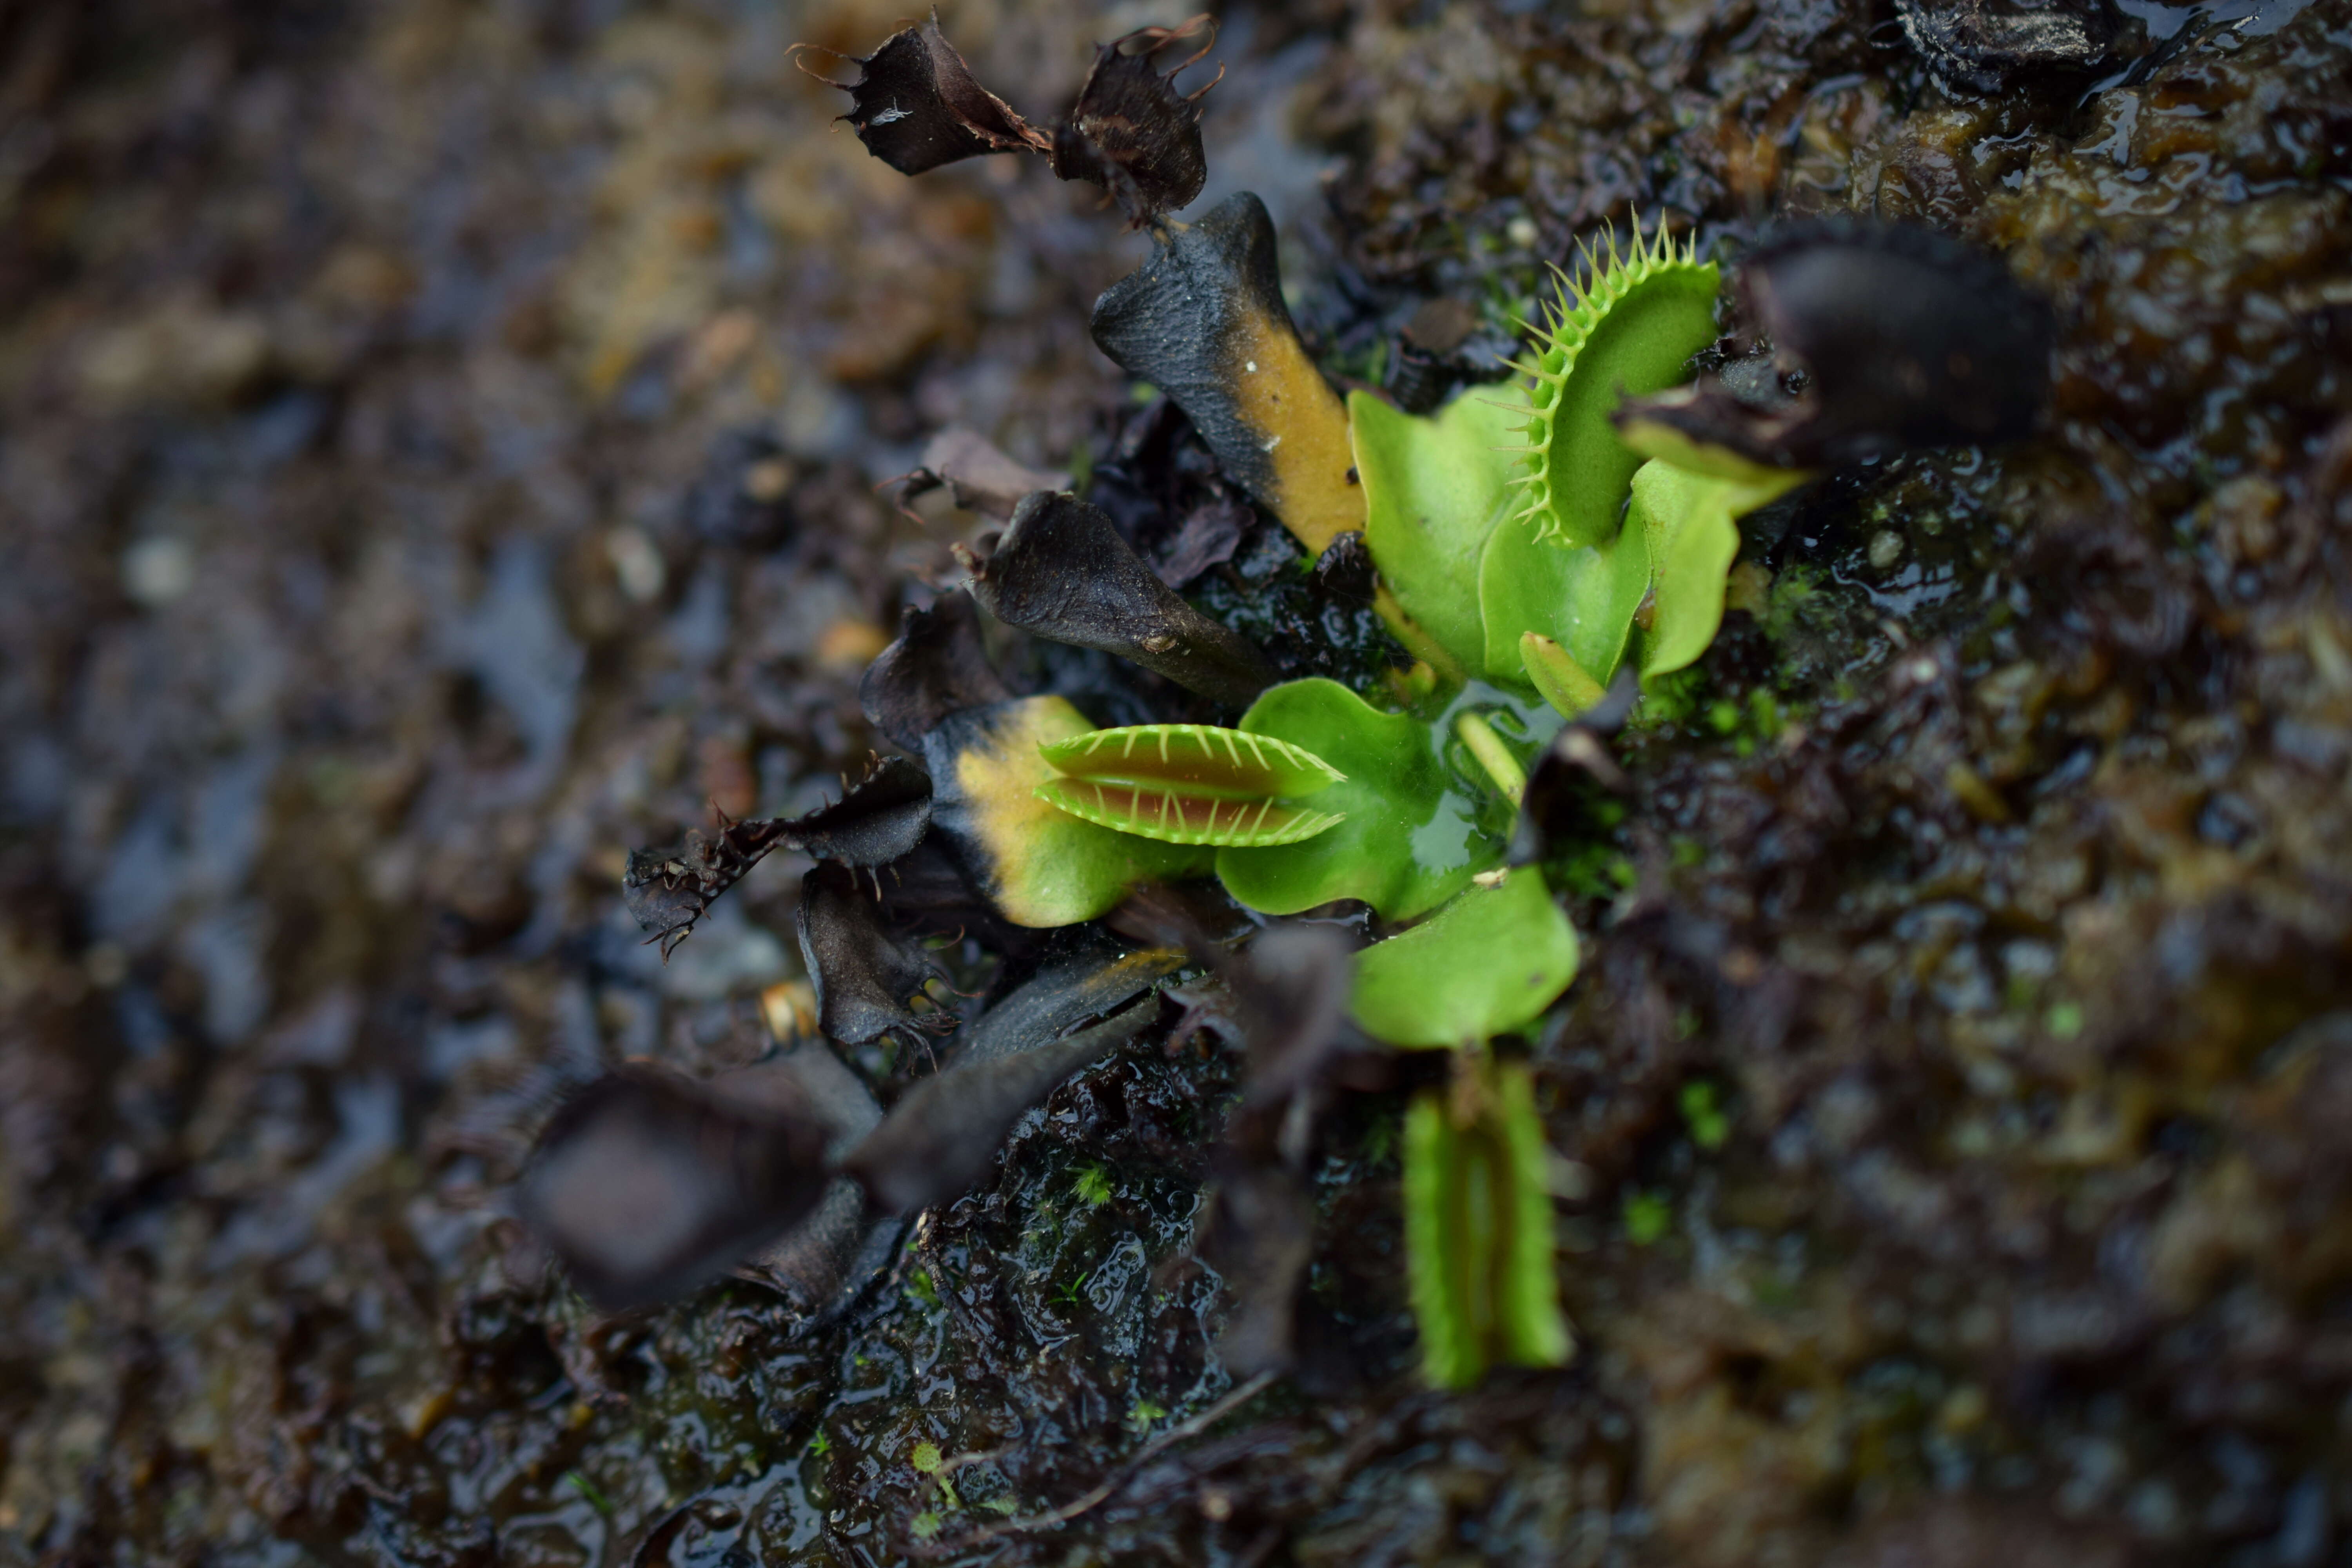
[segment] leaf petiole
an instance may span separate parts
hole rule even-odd
[[[1525,770],[1487,721],[1475,711],[1465,711],[1457,717],[1455,730],[1495,787],[1515,807],[1520,805],[1528,784]]]

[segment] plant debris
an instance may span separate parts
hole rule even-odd
[[[822,1045],[697,1085],[669,1071],[631,1067],[606,1075],[571,1098],[549,1123],[517,1192],[520,1214],[554,1251],[583,1291],[610,1312],[687,1292],[736,1267],[778,1276],[811,1299],[845,1270],[868,1203],[886,1214],[905,1214],[959,1196],[988,1168],[1017,1116],[1066,1077],[1134,1037],[1158,1016],[1155,1005],[1132,1000],[1170,972],[1169,955],[1080,954],[1008,1000],[1009,1015],[938,1073],[922,1079],[877,1121],[866,1113],[871,1099],[842,1078]],[[1116,1007],[1125,1010],[1073,1034],[1061,1033],[1070,1021]],[[845,1177],[864,1190],[855,1205],[837,1184]]]
[[[1030,127],[1007,103],[979,85],[962,57],[944,39],[935,5],[929,20],[892,35],[870,56],[860,58],[860,80],[845,86],[853,106],[845,116],[870,153],[903,174],[913,175],[966,158],[1008,151],[1049,152],[1051,138]]]
[[[2116,31],[2115,16],[2105,0],[1896,0],[1895,11],[1905,36],[1947,93],[1996,94],[2021,77],[2055,73],[2081,76],[2095,70],[2108,59]]]
[[[1202,13],[1174,27],[1147,27],[1099,47],[1069,120],[1055,131],[1051,156],[1054,172],[1064,180],[1084,180],[1105,187],[1128,215],[1129,227],[1140,227],[1165,213],[1187,206],[1201,192],[1208,173],[1199,129],[1199,101],[1225,74],[1221,67],[1216,77],[1187,95],[1175,91],[1173,79],[1213,48],[1216,30],[1213,18]],[[1163,72],[1154,63],[1162,52],[1196,37],[1203,39],[1199,49]]]
[[[971,594],[988,612],[1010,626],[1053,640],[1118,655],[1228,707],[1245,707],[1274,678],[1262,655],[1232,629],[1209,619],[1172,592],[1120,537],[1106,513],[1066,493],[1041,492],[1024,500],[988,558],[972,563]]]
[[[2053,325],[2048,306],[2019,286],[2001,264],[1947,237],[1916,226],[1840,219],[1790,226],[1767,239],[1744,261],[1735,281],[1742,314],[1772,347],[1771,360],[1742,359],[1685,391],[1629,404],[1614,416],[1629,428],[1653,420],[1764,464],[1807,468],[1849,463],[1916,447],[2011,441],[2030,434],[2046,403]]]
[[[583,1292],[609,1312],[649,1304],[719,1277],[757,1246],[806,1216],[826,1192],[825,1147],[832,1131],[797,1095],[768,1092],[751,1103],[717,1084],[700,1087],[670,1072],[631,1067],[608,1075],[570,1100],[542,1133],[538,1152],[516,1190],[520,1212],[555,1252]]]
[[[875,1134],[849,1156],[843,1167],[860,1181],[877,1204],[900,1213],[950,1201],[968,1189],[993,1158],[1015,1119],[1038,1099],[1077,1069],[1133,1038],[1157,1018],[1157,1007],[1147,1002],[1073,1035],[1045,1041],[1024,1041],[1021,1049],[1003,1055],[954,1061],[941,1073],[924,1079],[902,1099]]]
[[[973,156],[1014,150],[1044,154],[1057,177],[1101,185],[1127,214],[1129,228],[1143,226],[1197,197],[1207,177],[1199,128],[1199,102],[1224,73],[1186,95],[1176,92],[1172,79],[1214,47],[1215,23],[1204,13],[1173,27],[1145,27],[1099,47],[1069,118],[1049,132],[1035,128],[974,79],[966,62],[940,33],[936,6],[929,21],[895,33],[871,56],[860,58],[861,79],[854,84],[834,83],[852,94],[852,109],[844,116],[870,152],[901,174],[912,175]],[[1195,38],[1203,39],[1198,50],[1163,72],[1153,63],[1163,51]]]
[[[944,972],[919,945],[895,935],[885,920],[879,900],[860,885],[855,871],[837,864],[823,864],[804,876],[796,918],[799,941],[816,998],[819,1026],[825,1037],[846,1045],[862,1044],[897,1031],[913,1038],[953,1018],[940,1014],[919,1015],[909,1005],[931,981],[945,979]]]
[[[736,1274],[780,1292],[807,1321],[818,1321],[839,1307],[844,1291],[855,1291],[866,1277],[887,1263],[900,1227],[893,1216],[871,1215],[864,1189],[849,1177],[835,1177],[812,1212],[772,1243],[738,1264]],[[865,1080],[822,1041],[803,1041],[776,1058],[722,1078],[732,1098],[755,1101],[763,1091],[787,1094],[804,1103],[829,1132],[824,1156],[835,1163],[879,1124],[884,1112]]]
[[[911,851],[929,826],[931,783],[922,769],[905,759],[874,757],[864,778],[845,790],[841,799],[796,818],[724,822],[715,835],[690,829],[678,845],[667,850],[631,850],[623,881],[624,900],[631,915],[667,957],[688,934],[714,900],[779,846],[805,852],[814,858],[868,870],[887,865]]]
[[[1097,345],[1130,374],[1151,384],[1184,411],[1227,475],[1276,514],[1312,551],[1318,552],[1339,533],[1362,528],[1365,504],[1352,475],[1345,410],[1300,341],[1282,295],[1276,240],[1271,218],[1258,197],[1244,191],[1227,198],[1097,299],[1089,327]]]
[[[969,429],[949,428],[933,437],[925,447],[919,467],[902,483],[901,500],[938,488],[947,488],[958,507],[1000,521],[1008,521],[1020,500],[1038,490],[1057,491],[1068,489],[1069,475],[1033,470],[1013,460],[986,438]]]
[[[928,608],[908,607],[898,636],[868,667],[860,680],[859,700],[868,721],[894,743],[912,752],[922,750],[925,735],[950,714],[1009,700],[1013,693],[988,658],[980,630],[975,602],[970,593],[960,589],[942,595]]]

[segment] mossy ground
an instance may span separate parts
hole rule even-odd
[[[877,1563],[1084,1495],[1120,1458],[1220,1396],[1214,1281],[1175,1266],[1237,1067],[1207,1038],[1141,1048],[1067,1085],[1021,1131],[992,1185],[936,1216],[845,1323],[806,1335],[749,1286],[603,1323],[515,1250],[498,1194],[554,1099],[625,1054],[709,1070],[759,1048],[758,988],[790,977],[790,866],[764,867],[665,970],[615,918],[620,853],[706,814],[804,807],[864,755],[855,678],[961,519],[903,520],[873,494],[940,425],[972,424],[1034,464],[1107,451],[1128,392],[1085,341],[1087,302],[1139,252],[1075,189],[980,163],[908,183],[866,159],[783,46],[871,47],[905,6],[29,7],[0,19],[0,1563]],[[1955,103],[1922,77],[1882,6],[1595,4],[1579,11],[1454,3],[1293,8],[1233,30],[1208,153],[1280,209],[1302,321],[1330,364],[1368,369],[1422,299],[1452,292],[1499,324],[1575,239],[1664,203],[1729,255],[1772,214],[1854,209],[1930,219],[2003,252],[2063,320],[2053,433],[2008,453],[1920,455],[1844,474],[1752,520],[1738,610],[1709,656],[1622,746],[1633,794],[1601,801],[1579,881],[1586,973],[1537,1042],[1539,1097],[1572,1174],[1559,1225],[1578,1362],[1453,1398],[1418,1390],[1397,1248],[1394,1094],[1343,1103],[1327,1132],[1302,1373],[1001,1562],[1889,1563],[1937,1550],[2009,1563],[2324,1563],[2352,1529],[2344,1437],[2352,1114],[2352,42],[2338,7],[2272,4],[2235,28],[2139,6],[2181,48],[2142,74]],[[949,7],[950,35],[1026,109],[1068,100],[1099,21],[1092,7]],[[1347,606],[1266,584],[1247,544],[1209,601],[1277,641],[1327,622],[1368,679],[1387,658]],[[1047,672],[1142,711],[1076,660]],[[1337,217],[1313,244],[1322,159]]]

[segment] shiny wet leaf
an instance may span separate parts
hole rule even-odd
[[[1419,926],[1374,945],[1359,955],[1350,1010],[1355,1022],[1372,1037],[1395,1046],[1412,1048],[1455,1047],[1520,1031],[1534,1022],[1575,977],[1580,951],[1575,932],[1536,872],[1521,868],[1495,887],[1473,887]]]

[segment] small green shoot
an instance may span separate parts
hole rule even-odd
[[[1546,701],[1565,717],[1572,719],[1600,704],[1607,689],[1554,639],[1529,629],[1520,637],[1520,660],[1527,676]]]
[[[942,1462],[941,1451],[935,1443],[926,1440],[915,1444],[909,1455],[909,1466],[919,1474],[931,1475],[938,1471]]]
[[[1496,790],[1515,807],[1521,804],[1527,784],[1526,771],[1486,719],[1478,713],[1465,711],[1456,720],[1456,731]]]
[[[1693,1142],[1701,1149],[1711,1152],[1721,1149],[1729,1137],[1730,1126],[1728,1118],[1718,1103],[1717,1088],[1710,1080],[1699,1079],[1685,1084],[1679,1092],[1678,1104]]]
[[[586,1475],[576,1468],[564,1472],[563,1480],[588,1503],[599,1515],[608,1518],[613,1517],[614,1506]]]
[[[1671,1231],[1674,1216],[1670,1200],[1664,1194],[1637,1190],[1627,1195],[1623,1208],[1623,1220],[1628,1238],[1634,1246],[1647,1247],[1663,1239]]]
[[[1057,1305],[1075,1310],[1086,1304],[1085,1289],[1092,1271],[1081,1271],[1054,1290],[1052,1299]]]
[[[1109,1203],[1114,1194],[1108,1171],[1099,1164],[1090,1163],[1080,1167],[1075,1181],[1075,1191],[1079,1199],[1091,1207],[1099,1208]]]

